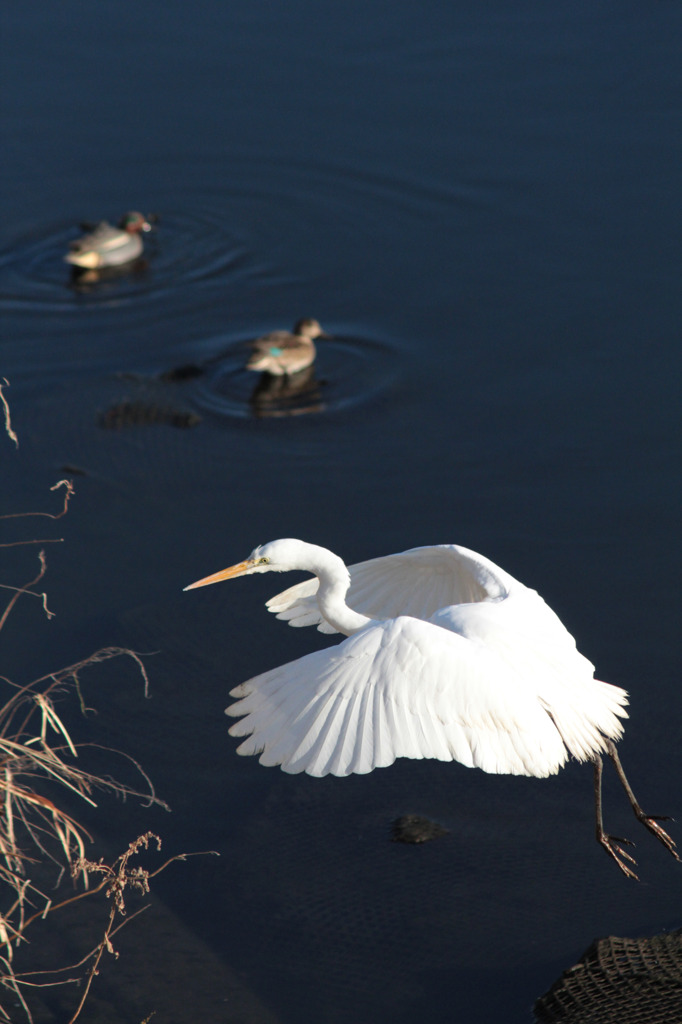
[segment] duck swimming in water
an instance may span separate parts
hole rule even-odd
[[[121,266],[136,259],[142,254],[143,244],[141,233],[151,231],[151,224],[140,212],[132,211],[123,216],[117,227],[105,221],[100,222],[93,230],[70,243],[69,251],[65,257],[65,261],[79,268],[92,269]]]
[[[281,376],[294,374],[312,365],[316,357],[315,339],[319,337],[330,337],[322,329],[318,321],[314,319],[306,318],[297,321],[292,332],[284,331],[271,332],[256,339],[252,344],[252,354],[247,362],[246,369],[257,371],[265,371],[275,376]]]

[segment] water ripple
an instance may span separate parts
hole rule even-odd
[[[246,242],[214,212],[178,213],[161,211],[155,231],[145,238],[144,256],[130,265],[101,272],[87,272],[75,277],[63,259],[69,243],[80,231],[76,227],[61,227],[40,235],[20,240],[0,254],[0,303],[8,310],[36,309],[66,311],[72,308],[118,306],[143,298],[152,299],[163,297],[185,285],[206,285],[219,280],[223,285],[227,278],[234,280],[255,268],[255,260]]]
[[[249,344],[244,341],[229,342],[219,356],[207,364],[205,374],[188,382],[188,393],[194,405],[206,413],[221,417],[280,417],[337,411],[369,401],[386,391],[395,383],[399,372],[397,348],[383,340],[337,335],[318,344],[318,359],[312,368],[290,378],[272,378],[269,374],[258,375],[243,369]]]

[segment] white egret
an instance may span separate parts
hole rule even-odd
[[[322,632],[347,634],[345,641],[254,677],[230,691],[238,700],[225,713],[239,718],[229,732],[244,739],[237,752],[246,755],[260,754],[260,763],[316,776],[364,773],[392,763],[397,757],[450,759],[487,772],[545,777],[556,773],[570,757],[593,762],[597,839],[628,877],[637,877],[626,861],[636,862],[619,844],[632,844],[603,831],[601,800],[602,752],[611,757],[637,817],[678,859],[674,842],[652,816],[646,815],[637,802],[622,769],[614,741],[621,736],[627,698],[625,690],[594,678],[594,666],[577,651],[574,639],[541,597],[484,557],[456,544],[420,547],[348,567],[330,550],[292,538],[261,545],[244,561],[195,582],[187,590],[244,575],[274,571],[305,570],[314,576],[269,599],[267,608],[293,626],[317,625]]]

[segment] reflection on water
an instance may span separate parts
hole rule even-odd
[[[682,1020],[682,930],[634,939],[610,937],[595,941],[573,967],[569,968],[535,1004],[534,1013],[539,1024],[671,1024]]]
[[[145,257],[140,258],[118,266],[85,269],[87,268],[73,267],[70,273],[70,285],[75,292],[83,294],[94,293],[101,285],[119,280],[127,277],[140,278],[144,276],[149,269],[149,262]]]
[[[317,380],[314,364],[294,374],[274,376],[266,371],[261,375],[248,402],[255,417],[281,417],[302,415],[324,411],[325,406],[322,400],[321,383]]]

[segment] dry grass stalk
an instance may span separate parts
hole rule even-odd
[[[151,841],[155,841],[157,852],[161,850],[161,838],[151,831],[139,836],[110,866],[102,860],[92,861],[82,856],[73,862],[71,871],[72,877],[96,875],[102,876],[98,884],[88,891],[80,893],[31,916],[25,922],[26,928],[38,917],[54,912],[87,896],[92,896],[101,892],[111,901],[109,915],[101,941],[76,963],[51,971],[12,973],[12,988],[29,1011],[21,994],[21,986],[39,988],[82,981],[82,973],[77,973],[75,977],[61,977],[55,982],[54,975],[69,975],[87,969],[83,991],[75,1012],[69,1019],[68,1024],[74,1024],[83,1009],[104,952],[119,957],[111,940],[127,923],[146,910],[146,906],[140,908],[128,917],[126,906],[126,888],[144,896],[150,893],[149,881],[175,861],[184,861],[189,856],[204,854],[180,854],[169,858],[155,870],[151,871],[138,866],[129,867],[129,860],[143,849],[147,850]]]
[[[127,866],[128,858],[150,839],[141,837],[113,868],[86,859],[86,844],[91,838],[86,829],[44,792],[48,785],[65,787],[94,807],[93,792],[102,788],[123,796],[134,795],[166,808],[140,766],[131,758],[127,758],[141,774],[146,786],[142,791],[116,781],[98,777],[71,763],[79,752],[55,706],[53,696],[79,683],[80,673],[87,667],[121,655],[128,655],[141,667],[147,687],[147,676],[137,653],[119,648],[104,648],[86,659],[21,687],[4,680],[15,691],[0,708],[0,890],[9,895],[8,905],[0,908],[0,984],[14,993],[23,1007],[28,1021],[32,1020],[20,992],[21,985],[34,984],[27,975],[16,975],[12,966],[16,949],[25,939],[25,932],[32,922],[76,900],[106,888],[107,895],[113,895],[117,912],[124,913],[123,890],[127,884],[139,890],[151,876]],[[56,903],[30,878],[38,863],[52,862],[63,871],[66,866],[74,878],[80,878],[85,891]],[[105,878],[88,893],[91,874],[106,874]],[[104,949],[113,931],[113,917],[105,929]],[[72,979],[62,976],[75,968],[60,969],[61,983]],[[0,1004],[0,1019],[11,1020]]]
[[[40,567],[38,574],[30,581],[22,587],[12,587],[4,584],[0,584],[0,588],[14,591],[13,595],[0,618],[0,631],[3,628],[8,617],[22,593],[40,597],[42,602],[43,608],[48,619],[52,618],[55,615],[47,608],[47,596],[45,592],[38,594],[30,588],[36,585],[43,577],[46,571],[46,565],[45,552],[41,550],[38,556]]]
[[[12,587],[5,584],[0,584],[0,589],[15,591],[0,619],[0,630],[2,629],[8,617],[17,601],[22,594],[28,594],[40,598],[47,617],[52,619],[53,615],[47,605],[47,596],[44,592],[37,593],[31,589],[43,578],[46,570],[45,552],[41,550],[38,555],[40,568],[36,577],[21,587]],[[70,500],[74,492],[72,481],[63,478],[50,488],[51,492],[64,487],[63,507],[59,513],[32,512],[1,515],[0,520],[36,516],[45,516],[54,520],[59,519],[66,514]],[[10,542],[0,543],[0,548],[4,548],[35,544],[56,543],[62,543],[64,538],[50,538],[46,539],[33,539]]]
[[[0,386],[0,404],[3,410],[5,430],[10,439],[15,443],[15,447],[18,448],[19,444],[18,437],[12,428],[10,411],[9,406],[3,392],[3,386],[9,387],[10,385],[8,380],[3,377]]]
[[[2,520],[9,519],[33,517],[43,517],[55,520],[61,519],[67,513],[70,500],[75,493],[72,480],[67,479],[61,479],[49,489],[54,492],[64,487],[63,504],[61,511],[57,513],[41,512],[35,512],[13,513],[0,516]],[[42,541],[32,541],[17,542],[20,543],[42,543]],[[0,546],[13,546],[5,544]]]
[[[87,711],[80,691],[80,674],[91,666],[124,655],[134,660],[143,678],[146,697],[149,683],[144,665],[136,651],[109,646],[72,665],[21,686],[0,675],[7,694],[0,708],[0,986],[20,1005],[29,1024],[33,1019],[22,988],[82,981],[82,970],[87,967],[83,994],[70,1024],[80,1015],[104,950],[114,952],[111,939],[133,915],[116,925],[116,916],[125,914],[124,894],[126,887],[147,893],[150,879],[170,863],[187,855],[173,857],[153,873],[128,865],[129,859],[156,837],[152,832],[141,835],[111,866],[85,858],[85,844],[91,838],[86,829],[52,799],[53,787],[68,789],[94,807],[93,793],[102,788],[123,797],[133,795],[144,798],[148,803],[167,807],[156,795],[151,782],[135,759],[128,758],[144,780],[144,793],[110,778],[104,779],[75,766],[78,750],[55,707],[54,698],[68,689],[76,690],[83,714]],[[26,931],[33,922],[87,896],[103,891],[113,902],[101,942],[76,964],[46,972],[14,972],[15,950],[26,942]],[[46,861],[54,863],[61,879],[66,869],[83,884],[83,891],[55,903],[31,877]],[[2,587],[14,592],[0,618],[0,631],[22,593],[40,597],[47,617],[52,618],[45,594],[33,590],[46,573],[45,554],[40,550],[38,575],[22,587]],[[0,517],[6,519],[40,514],[56,520],[65,515],[74,489],[70,480],[60,480],[51,490],[64,488],[63,507],[59,513],[25,513]],[[0,402],[4,410],[6,432],[18,444],[10,425],[9,408],[0,387]],[[0,1021],[16,1021],[0,1003]],[[90,888],[91,876],[104,876]]]

